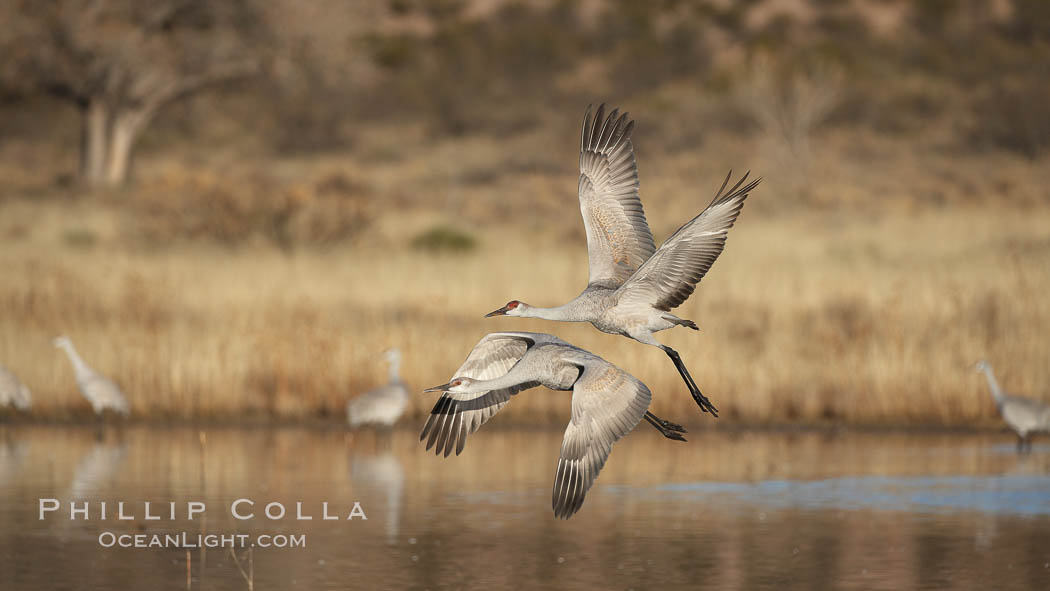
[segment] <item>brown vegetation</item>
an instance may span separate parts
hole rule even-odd
[[[574,199],[578,125],[586,103],[606,99],[633,112],[644,204],[658,241],[702,208],[728,167],[749,168],[765,179],[732,232],[726,252],[681,312],[699,323],[703,332],[673,331],[660,335],[682,353],[700,385],[730,421],[992,424],[994,410],[970,365],[979,357],[991,359],[1008,389],[1043,397],[1050,391],[1045,334],[1050,323],[1050,241],[1046,104],[1031,64],[1046,63],[1048,12],[1022,0],[990,13],[954,3],[853,2],[864,11],[819,1],[798,15],[767,2],[675,4],[638,12],[631,3],[528,5],[513,3],[392,3],[368,18],[323,2],[325,19],[275,3],[262,14],[285,24],[275,35],[274,62],[256,82],[169,107],[143,134],[133,184],[115,191],[85,191],[70,180],[78,162],[78,113],[27,87],[6,85],[0,106],[0,362],[22,376],[35,392],[39,417],[86,413],[64,360],[47,344],[56,333],[69,333],[89,361],[124,385],[136,414],[177,417],[341,417],[346,398],[384,379],[377,352],[391,345],[404,349],[408,383],[419,388],[443,382],[485,331],[516,328],[554,332],[634,372],[656,392],[654,411],[688,424],[701,417],[658,351],[581,326],[479,318],[512,297],[543,306],[566,301],[582,288],[586,272],[584,238]],[[508,408],[508,421],[565,418],[559,394],[530,392]],[[432,403],[421,395],[413,409],[418,415]]]
[[[215,84],[251,74],[259,68],[258,58],[246,46],[252,43],[262,45],[257,32],[255,7],[245,2],[229,2],[220,7],[206,2],[163,1],[146,3],[121,0],[61,0],[50,2],[13,2],[5,5],[0,14],[10,26],[0,41],[0,49],[6,53],[2,70],[9,86],[21,91],[45,93],[68,103],[81,113],[79,175],[87,184],[113,186],[122,184],[127,178],[133,145],[160,109],[178,99]]]
[[[478,250],[464,254],[425,254],[405,243],[385,248],[363,244],[354,249],[285,251],[262,247],[228,250],[212,247],[185,247],[139,252],[112,247],[103,235],[92,246],[71,241],[61,231],[75,223],[87,229],[121,225],[91,209],[82,214],[36,205],[25,210],[38,218],[30,237],[7,243],[0,258],[6,281],[0,295],[0,357],[33,388],[41,416],[85,412],[64,359],[49,347],[50,336],[69,333],[91,363],[123,385],[137,414],[182,417],[339,417],[349,396],[382,381],[384,369],[376,353],[392,345],[404,349],[406,379],[416,390],[446,380],[482,333],[503,329],[550,330],[619,364],[647,382],[656,394],[655,410],[689,424],[701,417],[660,354],[626,339],[600,334],[588,325],[554,325],[538,321],[484,320],[480,315],[514,297],[542,305],[568,300],[582,284],[587,267],[582,241],[549,238],[531,260],[517,260],[514,253],[530,251],[525,228],[483,232]],[[700,385],[723,411],[722,421],[970,424],[991,419],[995,410],[971,364],[981,356],[993,360],[1008,388],[1038,395],[1050,382],[1044,340],[1050,309],[1043,295],[1050,287],[1050,232],[1044,219],[1029,213],[971,208],[860,219],[828,214],[744,217],[731,236],[728,250],[681,313],[699,322],[702,332],[672,331],[661,335],[687,358]],[[530,391],[508,409],[508,420],[545,420],[563,414],[562,394]],[[417,417],[433,402],[421,394],[412,409]]]

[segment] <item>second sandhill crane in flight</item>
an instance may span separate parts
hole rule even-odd
[[[463,449],[467,437],[495,415],[518,392],[541,385],[556,390],[573,392],[571,418],[564,435],[556,471],[552,502],[556,517],[567,519],[579,510],[589,489],[609,456],[613,444],[628,433],[644,418],[662,430],[658,420],[647,411],[651,398],[650,390],[643,383],[619,368],[589,352],[574,346],[548,334],[521,332],[490,333],[480,340],[448,383],[424,391],[443,391],[419,437],[429,449],[436,446],[436,453],[448,456],[454,448],[458,455]]]
[[[384,356],[389,365],[389,383],[385,385],[362,394],[349,402],[347,406],[348,421],[351,428],[355,428],[368,424],[389,428],[400,418],[406,408],[409,396],[407,389],[400,378],[401,353],[396,349],[385,351]]]
[[[11,372],[0,365],[0,408],[11,406],[18,410],[25,411],[29,410],[32,404],[32,398],[30,390]]]
[[[615,109],[604,118],[604,106],[600,106],[592,119],[589,108],[582,129],[578,196],[587,237],[589,261],[589,283],[580,295],[566,304],[552,308],[535,307],[516,300],[488,314],[591,323],[602,332],[622,335],[663,350],[671,359],[701,410],[717,415],[717,410],[698,388],[677,351],[655,339],[654,333],[677,326],[699,329],[693,321],[680,318],[669,312],[686,300],[723,250],[729,230],[737,218],[749,193],[761,180],[745,183],[747,174],[726,192],[730,174],[705,210],[681,227],[657,249],[640,201],[637,169],[630,138],[634,123]]]
[[[58,336],[53,341],[54,346],[64,350],[73,366],[76,382],[82,394],[90,403],[96,415],[101,416],[106,409],[125,416],[129,414],[129,408],[126,398],[118,386],[114,382],[98,373],[93,369],[80,357],[69,338],[65,336]]]
[[[1005,422],[1018,435],[1018,453],[1023,452],[1027,446],[1029,450],[1031,446],[1029,438],[1031,434],[1039,432],[1050,432],[1050,407],[1046,404],[1025,397],[1008,394],[1001,389],[990,365],[987,361],[982,360],[976,363],[975,370],[984,373],[988,383],[990,391],[999,412]]]

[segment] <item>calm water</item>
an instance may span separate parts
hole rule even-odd
[[[488,427],[474,436],[461,457],[439,458],[423,452],[413,427],[385,435],[299,428],[163,428],[138,426],[109,432],[98,442],[91,427],[0,426],[0,589],[248,589],[241,567],[256,588],[477,589],[511,588],[654,589],[669,588],[758,589],[1050,588],[1050,443],[1037,443],[1029,456],[1017,457],[1010,434],[934,435],[870,433],[700,432],[684,444],[667,440],[643,426],[619,444],[579,514],[567,522],[553,519],[549,499],[561,431],[500,430]],[[227,548],[104,548],[99,540],[185,533],[192,542],[200,534],[303,537],[306,547],[236,549],[240,568]],[[69,501],[88,502],[89,519],[69,519]],[[38,519],[40,498],[60,501],[60,509]],[[284,519],[267,519],[263,508],[275,501],[287,510]],[[235,520],[230,505],[241,497],[240,514],[256,513],[253,519]],[[206,511],[188,519],[188,502],[202,502]],[[115,519],[114,508],[121,500],[131,520]],[[357,502],[368,519],[345,519]],[[313,520],[295,520],[296,502]],[[324,502],[340,520],[322,520]],[[107,502],[108,520],[100,519],[100,501]],[[146,520],[145,501],[160,520]]]

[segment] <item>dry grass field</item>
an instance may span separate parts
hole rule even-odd
[[[624,367],[654,389],[654,412],[686,424],[717,424],[699,413],[663,353],[591,327],[481,317],[513,298],[541,306],[563,303],[583,289],[586,273],[585,240],[575,197],[579,122],[588,101],[609,100],[633,113],[643,201],[658,243],[703,208],[729,168],[750,169],[765,180],[750,198],[722,256],[679,315],[697,321],[703,331],[671,330],[659,336],[680,351],[698,383],[724,414],[717,422],[996,425],[995,410],[972,363],[987,357],[1006,389],[1050,401],[1050,134],[1044,69],[1050,14],[1040,3],[1017,0],[986,10],[968,3],[767,2],[670,4],[640,10],[637,3],[393,2],[373,5],[382,15],[364,19],[348,4],[324,2],[303,13],[296,3],[265,3],[269,37],[243,37],[251,56],[274,60],[256,80],[222,86],[164,107],[136,143],[129,183],[91,189],[77,174],[82,116],[30,62],[0,67],[0,362],[33,388],[37,417],[87,417],[89,408],[76,391],[69,365],[49,341],[67,333],[89,362],[124,386],[135,416],[163,418],[341,419],[346,400],[386,379],[379,352],[390,346],[404,350],[404,379],[416,390],[444,382],[483,333],[503,329],[551,331]],[[529,391],[505,411],[507,421],[563,423],[568,395]],[[412,409],[418,418],[434,401],[421,393]],[[15,14],[33,32],[31,12]]]
[[[368,229],[350,243],[283,248],[262,240],[233,246],[197,241],[151,242],[140,230],[162,190],[144,182],[130,195],[79,195],[7,200],[0,223],[0,359],[34,389],[37,417],[87,416],[88,406],[76,391],[69,365],[49,339],[67,333],[90,363],[125,387],[135,416],[165,418],[341,419],[346,400],[386,379],[380,351],[399,346],[405,355],[404,378],[413,390],[444,382],[483,333],[499,330],[547,330],[595,352],[643,379],[655,391],[654,413],[688,424],[716,424],[700,414],[662,352],[589,327],[516,319],[482,319],[483,314],[515,298],[538,305],[553,305],[571,299],[585,283],[587,255],[575,202],[572,140],[552,150],[550,172],[512,172],[482,186],[433,179],[443,165],[507,168],[490,146],[467,138],[384,164],[363,164],[357,156],[277,163],[308,189],[275,183],[274,193],[304,191],[309,204],[321,199],[309,181],[338,175],[364,179],[373,193]],[[759,159],[754,168],[766,176],[731,233],[727,249],[680,314],[699,323],[702,332],[672,330],[659,335],[682,353],[696,380],[724,414],[717,422],[996,425],[984,380],[970,369],[977,358],[989,358],[1007,389],[1047,399],[1050,388],[1046,335],[1050,322],[1050,219],[1038,193],[1047,167],[1021,160],[953,162],[925,157],[926,177],[900,157],[879,172],[858,159],[833,155],[838,139],[828,135],[815,199],[825,204],[792,207],[781,169]],[[726,140],[727,153],[649,154],[638,138],[643,197],[658,242],[703,205],[719,182],[722,164],[745,163],[756,144]],[[530,390],[507,408],[505,422],[563,423],[568,395]],[[950,199],[950,205],[915,204],[909,191],[957,191],[956,184],[987,183],[981,192],[1012,181],[1013,201]],[[411,238],[432,225],[451,224],[477,244],[466,251],[414,249]],[[400,207],[397,195],[416,192],[432,198],[415,208]],[[412,408],[415,417],[429,410],[434,396],[419,394]],[[527,136],[518,140],[524,152],[537,140]],[[223,213],[205,212],[218,224]]]

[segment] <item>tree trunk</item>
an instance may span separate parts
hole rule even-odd
[[[132,147],[138,133],[138,127],[134,113],[123,113],[113,118],[110,128],[110,141],[105,173],[105,183],[109,186],[119,186],[126,181],[128,174]]]
[[[166,84],[153,82],[142,84],[149,92],[130,95],[120,76],[113,78],[101,96],[91,98],[83,109],[84,116],[82,132],[80,164],[82,179],[92,186],[116,187],[125,183],[129,175],[131,154],[136,140],[142,131],[162,106],[181,97],[192,93],[212,83],[240,75],[247,71],[244,67],[231,67],[182,78]]]
[[[154,109],[143,107],[121,111],[111,116],[108,128],[108,141],[102,182],[109,187],[120,186],[126,182],[130,171],[131,156],[134,144],[141,132],[152,117]]]
[[[154,109],[142,107],[131,109],[112,109],[104,99],[91,99],[82,109],[82,127],[80,147],[79,171],[82,182],[91,187],[114,187],[122,185],[128,178],[131,154],[135,142],[142,130],[151,118]]]
[[[109,109],[103,101],[97,99],[90,101],[83,111],[83,115],[80,166],[81,177],[88,185],[95,186],[103,182],[110,142],[110,124]]]

